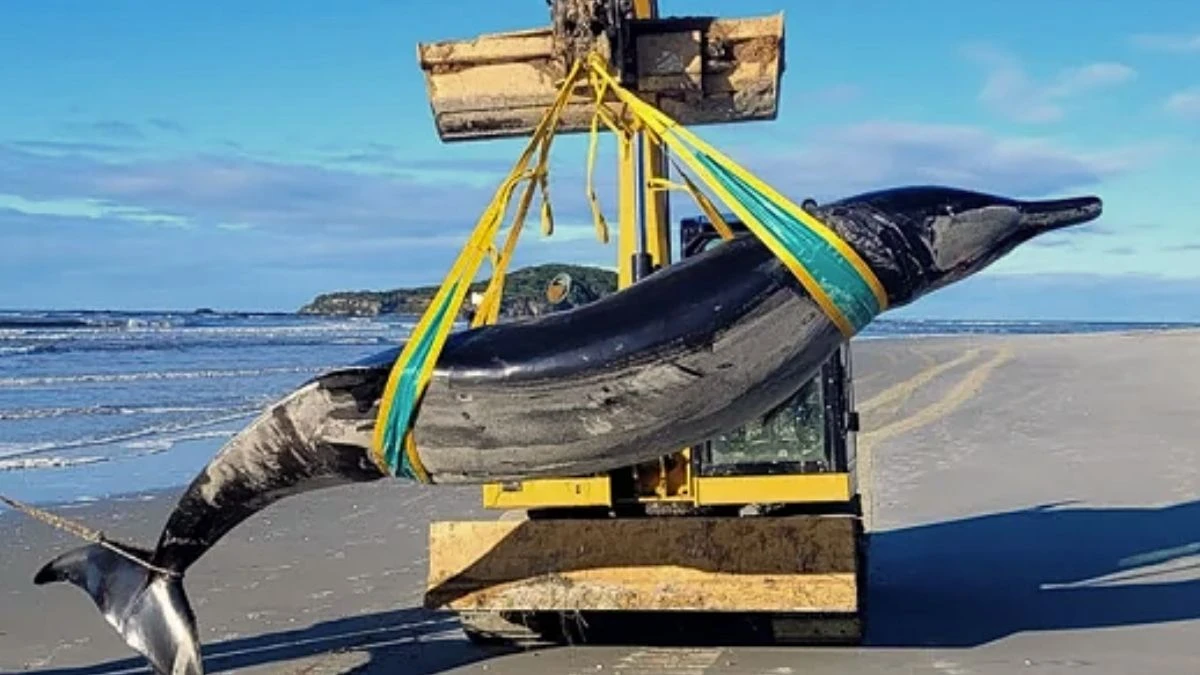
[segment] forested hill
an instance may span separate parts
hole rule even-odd
[[[616,272],[596,267],[562,264],[546,264],[509,271],[506,276],[504,293],[501,305],[501,316],[509,318],[547,313],[550,307],[546,294],[547,287],[557,274],[565,272],[571,276],[574,297],[602,297],[616,291],[617,277]],[[427,307],[438,290],[437,285],[379,291],[339,291],[321,294],[298,310],[302,314],[348,316],[373,316],[381,314],[421,314]],[[487,279],[472,284],[471,290],[481,292],[486,289]]]

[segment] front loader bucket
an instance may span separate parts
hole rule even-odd
[[[620,57],[633,81],[624,85],[683,125],[690,126],[776,118],[783,63],[783,14],[737,19],[709,18],[672,18],[631,22],[631,45]],[[552,27],[538,29],[482,35],[473,39],[418,44],[418,53],[438,134],[445,141],[531,135],[546,109],[553,103],[568,66],[556,57]],[[581,80],[580,89],[564,110],[557,133],[588,132],[595,105],[590,91]],[[612,53],[608,40],[602,37],[596,45],[603,55]],[[614,100],[608,103],[619,116],[619,104]]]
[[[581,518],[434,522],[430,525],[428,573],[424,607],[458,613],[472,640],[481,632],[492,634],[487,641],[530,643],[559,640],[544,628],[582,617],[592,638],[624,640],[641,620],[658,621],[650,631],[663,634],[674,625],[711,625],[717,629],[762,622],[768,641],[779,644],[857,644],[862,640],[865,617],[866,559],[861,520],[849,517],[802,515],[774,517],[719,517]],[[647,633],[632,636],[642,645]]]

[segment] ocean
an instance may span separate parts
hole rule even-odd
[[[351,362],[403,341],[418,317],[396,316],[365,318],[316,317],[288,314],[153,312],[0,312],[0,493],[32,503],[82,502],[179,486],[188,482],[228,438],[247,424],[263,407],[322,370]],[[1064,333],[1168,328],[1177,324],[965,321],[913,321],[878,319],[865,330],[861,338],[986,333]]]

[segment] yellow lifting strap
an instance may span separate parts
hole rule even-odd
[[[830,228],[663,113],[624,88],[610,75],[604,58],[594,53],[589,55],[589,74],[595,87],[613,92],[624,105],[637,126],[685,162],[699,177],[793,273],[847,340],[889,305],[883,286],[863,259]],[[696,197],[707,214],[711,205]],[[688,180],[689,190],[696,186]]]
[[[401,475],[423,482],[429,482],[429,476],[419,458],[411,430],[412,422],[437,360],[483,259],[495,253],[494,241],[514,191],[522,179],[530,181],[518,205],[518,212],[503,248],[493,259],[494,273],[472,324],[494,323],[498,318],[505,271],[520,232],[536,186],[540,186],[545,199],[549,149],[562,111],[584,64],[578,61],[566,78],[553,105],[547,110],[522,154],[478,221],[465,246],[407,341],[391,371],[381,402],[373,439],[373,458],[378,467],[390,475]],[[552,231],[552,218],[547,199],[542,211],[544,232]],[[527,168],[535,151],[541,149],[538,162],[532,170]]]
[[[726,240],[732,239],[734,235],[731,227],[709,198],[703,193],[687,175],[680,171],[684,184],[675,183],[666,179],[656,178],[647,181],[647,187],[652,190],[667,189],[675,189],[684,191],[689,193],[721,237]],[[672,164],[678,169],[678,165],[672,160]]]
[[[643,133],[649,141],[672,151],[700,178],[795,275],[834,324],[849,338],[887,306],[887,295],[867,264],[829,228],[661,112],[620,86],[609,73],[605,58],[595,54],[573,64],[553,104],[546,112],[521,156],[480,218],[467,243],[411,335],[391,371],[377,419],[372,457],[384,473],[431,482],[419,457],[411,429],[421,399],[458,312],[484,257],[491,257],[494,273],[471,325],[475,327],[497,322],[506,271],[536,189],[541,187],[543,232],[549,234],[553,227],[546,180],[549,150],[558,121],[576,81],[585,70],[595,95],[587,169],[587,194],[599,240],[608,242],[608,231],[592,182],[600,122],[617,134]],[[657,179],[644,186],[650,190],[681,189],[688,192],[724,239],[734,234],[713,203],[672,159],[683,184]],[[497,252],[494,241],[513,193],[521,180],[529,180],[503,247]],[[623,105],[629,121],[614,114],[604,100],[610,90]],[[541,150],[534,169],[526,168],[536,150]]]

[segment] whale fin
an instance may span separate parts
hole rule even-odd
[[[107,622],[114,627],[128,645],[145,656],[158,675],[203,675],[194,614],[186,597],[181,578],[153,571],[99,544],[90,544],[66,552],[48,562],[37,573],[33,582],[38,585],[64,581],[83,589],[91,597]],[[150,560],[150,553],[139,549],[113,544],[142,560]]]

